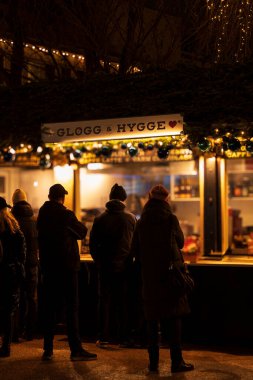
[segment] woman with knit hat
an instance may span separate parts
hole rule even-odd
[[[163,185],[159,184],[151,188],[149,195],[149,199],[144,207],[141,217],[137,222],[133,237],[131,252],[140,264],[142,279],[142,293],[145,318],[147,322],[149,365],[149,371],[157,374],[159,365],[159,327],[164,327],[169,336],[170,344],[171,368],[171,372],[182,372],[194,369],[193,364],[185,363],[182,356],[181,341],[181,317],[190,311],[186,296],[176,296],[166,287],[165,282],[169,265],[171,245],[171,231],[173,230],[175,238],[175,243],[178,247],[178,252],[172,259],[173,264],[179,266],[183,266],[183,259],[179,249],[182,249],[184,245],[184,236],[179,224],[177,217],[173,214],[169,202],[169,193]]]
[[[28,340],[32,340],[36,329],[37,313],[37,296],[38,274],[38,253],[37,232],[36,223],[33,210],[27,200],[27,196],[24,190],[18,188],[14,192],[12,198],[13,205],[12,209],[12,213],[16,218],[25,237],[27,250],[25,268],[26,276],[21,288],[20,306],[15,328],[14,332],[15,340],[18,341],[20,336]]]
[[[20,286],[25,274],[24,265],[26,252],[24,236],[17,221],[9,210],[7,209],[12,207],[7,204],[4,198],[0,197],[0,239],[2,247],[2,258],[0,264],[0,299],[1,331],[3,332],[2,341],[2,345],[0,349],[0,357],[6,357],[10,356],[10,350],[13,330],[14,314],[19,305],[19,300]]]

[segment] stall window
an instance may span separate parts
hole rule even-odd
[[[179,220],[185,236],[185,243],[184,252],[187,257],[193,256],[199,253],[200,211],[199,188],[199,177],[195,161],[187,161],[185,162],[171,162],[163,164],[147,163],[138,164],[112,165],[101,170],[93,170],[81,169],[81,200],[82,218],[90,231],[95,216],[104,210],[105,204],[108,200],[110,190],[113,184],[117,183],[121,185],[125,188],[128,196],[126,204],[129,211],[134,213],[138,219],[148,198],[149,191],[153,185],[162,184],[169,190],[171,199],[170,200],[172,208]]]
[[[230,253],[238,255],[253,255],[253,215],[252,211],[253,193],[253,158],[247,158],[245,159],[231,159],[227,161],[228,181],[228,190],[229,222],[229,241]]]

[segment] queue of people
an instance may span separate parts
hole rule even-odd
[[[134,294],[129,294],[133,268],[138,268],[142,299],[138,300],[138,288],[136,292],[136,298],[142,306],[143,318],[146,324],[147,346],[150,373],[157,373],[159,369],[159,329],[169,340],[172,373],[194,370],[194,366],[183,360],[181,344],[181,317],[190,312],[187,295],[177,296],[163,284],[170,253],[172,230],[179,250],[184,246],[184,236],[176,216],[172,213],[169,201],[169,193],[163,185],[156,185],[150,189],[149,198],[138,221],[135,216],[127,211],[125,202],[127,198],[126,190],[116,183],[111,189],[105,211],[95,218],[90,234],[90,252],[96,266],[98,275],[98,326],[96,346],[106,348],[110,341],[110,329],[112,304],[115,313],[114,318],[117,328],[117,340],[121,347],[128,347],[131,324],[131,307],[129,301]],[[18,331],[25,335],[27,339],[32,339],[34,334],[37,308],[38,265],[40,270],[40,277],[42,292],[42,315],[44,340],[42,360],[50,361],[53,357],[53,347],[58,303],[63,299],[66,310],[66,318],[67,334],[70,351],[70,359],[74,361],[97,360],[97,355],[88,351],[83,348],[79,332],[79,317],[78,272],[80,268],[80,259],[78,241],[86,237],[87,227],[77,219],[73,211],[67,209],[64,205],[65,197],[68,193],[61,184],[55,184],[49,188],[48,200],[41,206],[36,222],[25,192],[18,188],[13,195],[13,207],[7,204],[5,199],[0,196],[0,296],[2,343],[0,350],[0,357],[10,356],[10,350],[15,324],[15,316],[18,315]],[[183,266],[183,260],[180,254],[172,258],[174,265]]]

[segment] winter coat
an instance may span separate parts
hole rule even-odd
[[[169,265],[170,256],[172,253],[171,261],[178,266],[183,266],[183,259],[179,249],[175,249],[171,248],[171,230],[173,230],[175,238],[172,244],[176,245],[180,248],[183,248],[184,242],[184,236],[177,219],[176,215],[172,214],[170,206],[166,201],[155,199],[150,199],[146,204],[140,218],[137,223],[132,242],[131,253],[140,264],[142,280],[142,291],[144,311],[147,320],[154,320],[176,316],[180,316],[189,312],[189,307],[186,296],[178,298],[166,285],[166,278]]]
[[[136,219],[134,215],[126,211],[124,203],[116,199],[112,199],[106,203],[106,210],[101,214],[95,218],[90,234],[90,239],[89,246],[91,255],[100,270],[115,272],[121,272],[126,270],[130,257],[129,255],[131,244],[133,234],[136,222]]]
[[[69,271],[78,271],[80,268],[80,260],[79,249],[77,241],[84,239],[87,233],[87,227],[77,219],[73,211],[67,209],[63,204],[53,201],[46,201],[42,206],[39,211],[37,222],[39,249],[40,264],[42,273],[48,272]]]
[[[11,312],[17,309],[19,302],[19,289],[21,284],[24,279],[25,274],[24,263],[25,265],[26,250],[25,239],[23,234],[21,230],[18,230],[13,234],[7,225],[5,231],[0,234],[0,239],[2,246],[3,251],[3,255],[2,259],[0,263],[0,307],[6,308]]]
[[[36,267],[38,264],[38,244],[36,222],[34,215],[33,210],[31,206],[28,202],[24,201],[20,201],[15,204],[12,209],[12,213],[18,222],[21,230],[25,236],[26,244],[26,264],[25,262],[26,273],[32,268]]]

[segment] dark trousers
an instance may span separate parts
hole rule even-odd
[[[1,313],[1,323],[2,343],[2,347],[7,350],[9,350],[12,339],[13,334],[14,322],[14,316],[19,306],[20,290],[18,283],[15,278],[13,282],[9,279],[5,280],[7,281],[3,281],[3,289],[4,293],[2,298]]]
[[[125,272],[117,272],[117,273],[106,271],[101,271],[98,275],[98,339],[105,341],[109,341],[112,335],[111,328],[113,322],[115,329],[116,337],[119,342],[123,342],[126,340],[127,330],[126,332],[127,324],[127,278]]]
[[[2,339],[2,348],[6,350],[9,350],[11,344],[13,332],[14,322],[14,311],[8,310],[4,310],[2,313],[2,328],[3,332]]]
[[[18,338],[18,336],[24,333],[28,339],[32,339],[36,329],[37,317],[37,298],[38,276],[38,267],[33,267],[26,270],[26,277],[21,286],[20,293],[20,305],[15,317],[14,335]]]
[[[182,328],[181,323],[181,318],[175,318],[170,318],[159,321],[157,320],[147,321],[148,343],[148,349],[150,358],[159,358],[159,331],[168,342],[169,342],[171,359],[174,364],[180,363],[182,359],[181,338],[181,332]]]
[[[78,311],[79,307],[78,290],[78,273],[76,272],[65,271],[61,273],[47,273],[43,274],[42,284],[43,300],[43,320],[44,342],[44,350],[53,350],[53,341],[55,332],[57,312],[59,305],[59,301],[64,301],[64,304],[66,312],[67,333],[69,345],[71,352],[78,352],[81,348],[81,340],[79,334],[79,318]]]

